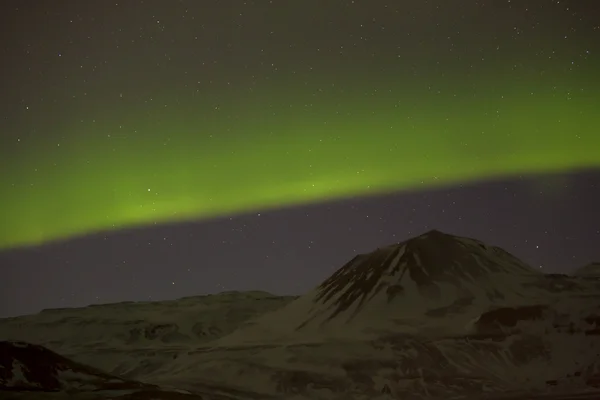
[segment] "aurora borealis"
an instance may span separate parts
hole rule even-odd
[[[211,3],[148,4],[140,15],[127,3],[97,13],[69,1],[59,8],[35,11],[15,4],[8,24],[14,28],[12,41],[6,46],[12,68],[6,97],[11,113],[3,122],[2,157],[0,248],[37,244],[99,231],[166,222],[194,220],[307,203],[535,173],[569,171],[600,166],[600,83],[596,76],[600,67],[594,45],[599,29],[573,2],[548,2],[545,9],[491,2],[482,4],[468,2],[460,7],[403,3],[391,7],[381,2],[337,2],[339,7],[293,2],[237,3],[231,8]],[[19,36],[20,26],[36,28]]]
[[[355,255],[435,229],[473,238],[504,248],[538,269],[561,273],[600,258],[600,78],[600,27],[596,2],[584,0],[515,1],[371,0],[149,0],[108,2],[9,0],[0,3],[0,58],[4,67],[0,81],[0,316],[20,315],[51,307],[69,307],[101,302],[166,299],[225,290],[266,290],[275,293],[304,293]]]
[[[535,86],[485,89],[482,94],[458,87],[420,94],[418,85],[404,93],[400,83],[381,95],[374,94],[369,103],[356,94],[325,93],[310,100],[294,87],[286,94],[271,90],[264,96],[276,105],[262,104],[251,96],[209,111],[200,111],[198,116],[181,115],[177,110],[153,113],[145,118],[135,114],[122,122],[96,123],[91,132],[77,132],[77,126],[66,128],[63,141],[40,140],[38,147],[20,141],[15,148],[19,155],[7,167],[14,171],[10,180],[3,181],[2,233],[0,243],[4,247],[41,242],[101,230],[226,215],[234,213],[362,195],[435,186],[531,173],[565,171],[600,166],[600,136],[594,129],[600,125],[600,114],[593,112],[600,104],[600,93],[556,93],[539,83]]]

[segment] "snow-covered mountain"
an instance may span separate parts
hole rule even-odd
[[[13,318],[0,319],[0,339],[19,340],[42,345],[60,354],[123,376],[135,376],[138,370],[152,369],[152,365],[159,365],[179,354],[234,331],[247,320],[280,307],[295,299],[291,296],[275,296],[265,292],[250,291],[246,292],[225,292],[214,295],[188,297],[172,301],[150,302],[129,302],[94,305],[82,308],[44,310],[37,314]],[[139,360],[145,360],[142,367]]]
[[[504,250],[473,239],[453,236],[434,230],[404,242],[377,249],[371,253],[358,255],[313,290],[284,307],[253,321],[254,326],[237,330],[220,340],[221,344],[259,341],[290,340],[294,338],[303,341],[331,336],[352,339],[375,337],[383,333],[406,333],[424,335],[463,334],[479,315],[493,307],[534,304],[551,299],[553,282],[538,270],[532,268]]]
[[[36,315],[0,320],[0,340],[22,340],[44,346],[73,360],[127,380],[183,390],[206,399],[541,399],[600,399],[600,280],[583,273],[571,276],[542,274],[503,250],[475,240],[432,231],[418,237],[357,256],[314,289],[299,298],[273,296],[262,292],[234,293],[188,298],[170,302],[103,305],[78,309],[45,311]]]

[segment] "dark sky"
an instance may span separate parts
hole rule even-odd
[[[434,229],[479,239],[502,247],[534,266],[550,272],[565,272],[600,258],[600,61],[600,11],[593,1],[389,1],[373,0],[155,1],[109,2],[57,1],[3,1],[0,8],[2,74],[0,135],[0,317],[37,312],[42,309],[131,300],[158,300],[229,290],[264,290],[283,294],[299,294],[317,284],[354,255]]]

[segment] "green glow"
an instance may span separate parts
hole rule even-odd
[[[8,150],[17,156],[0,161],[0,168],[9,173],[1,181],[0,248],[33,245],[86,233],[172,221],[209,218],[234,213],[399,190],[409,190],[517,174],[556,172],[600,166],[600,88],[581,82],[557,83],[541,80],[491,83],[483,79],[468,87],[419,81],[411,84],[380,85],[378,92],[366,85],[348,86],[343,94],[334,87],[279,85],[260,91],[219,95],[220,102],[210,103],[205,100],[181,101],[187,108],[179,108],[167,90],[162,96],[169,107],[157,107],[154,113],[130,110],[125,115],[120,104],[114,104],[93,115],[64,116],[65,126],[48,128],[64,131],[64,141],[30,145],[21,141]]]

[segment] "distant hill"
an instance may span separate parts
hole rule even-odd
[[[591,277],[599,277],[600,279],[600,262],[593,262],[595,263],[590,263],[579,268],[572,273],[572,275],[576,276]]]

